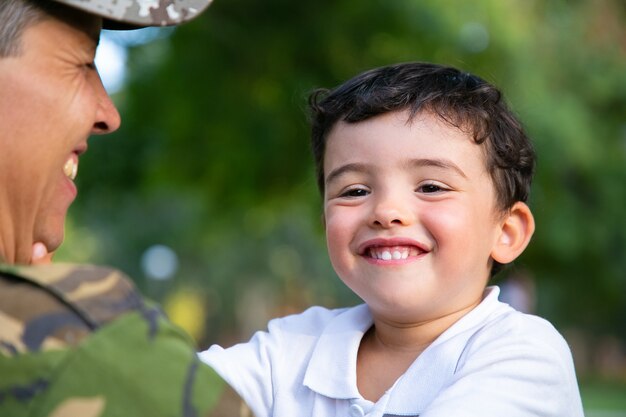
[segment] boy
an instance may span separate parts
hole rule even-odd
[[[257,417],[328,416],[513,417],[532,416],[575,417],[584,416],[569,348],[555,329],[543,319],[519,313],[497,299],[499,288],[486,286],[489,279],[502,265],[511,262],[524,251],[534,231],[534,220],[527,203],[535,157],[531,143],[495,88],[479,78],[452,68],[423,63],[407,63],[367,71],[331,91],[320,91],[311,95],[312,139],[319,186],[323,194],[325,223],[329,256],[339,278],[366,303],[352,308],[331,310],[315,306],[301,314],[271,321],[268,332],[258,332],[251,341],[225,350],[215,345],[200,355],[246,399]]]

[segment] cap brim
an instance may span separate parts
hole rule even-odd
[[[132,24],[107,19],[103,19],[102,29],[111,30],[134,30],[144,28],[149,26]]]
[[[57,2],[103,17],[103,25],[104,29],[122,30],[136,29],[151,26],[171,26],[181,24],[198,16],[211,4],[212,0],[180,0],[174,1],[152,0],[127,0],[123,1],[99,0],[56,0]]]

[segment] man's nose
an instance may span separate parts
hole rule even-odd
[[[117,130],[121,124],[121,120],[119,112],[106,91],[98,74],[95,88],[96,88],[98,104],[97,105],[96,115],[92,130],[92,134],[106,134],[111,133]]]

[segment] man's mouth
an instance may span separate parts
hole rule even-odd
[[[403,260],[412,257],[418,256],[422,251],[414,246],[399,246],[383,247],[377,246],[375,247],[371,247],[366,253],[370,257],[374,259],[386,260]]]
[[[64,173],[70,180],[74,181],[77,175],[78,167],[78,156],[74,153],[72,153],[64,165],[63,170]]]

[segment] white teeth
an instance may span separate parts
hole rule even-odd
[[[66,176],[72,180],[73,180],[77,177],[78,162],[74,157],[70,157],[66,162],[63,168],[64,173]]]
[[[387,261],[392,260],[402,260],[406,259],[410,256],[417,256],[417,250],[414,248],[383,249],[379,248],[371,248],[369,251],[369,256],[373,258]]]

